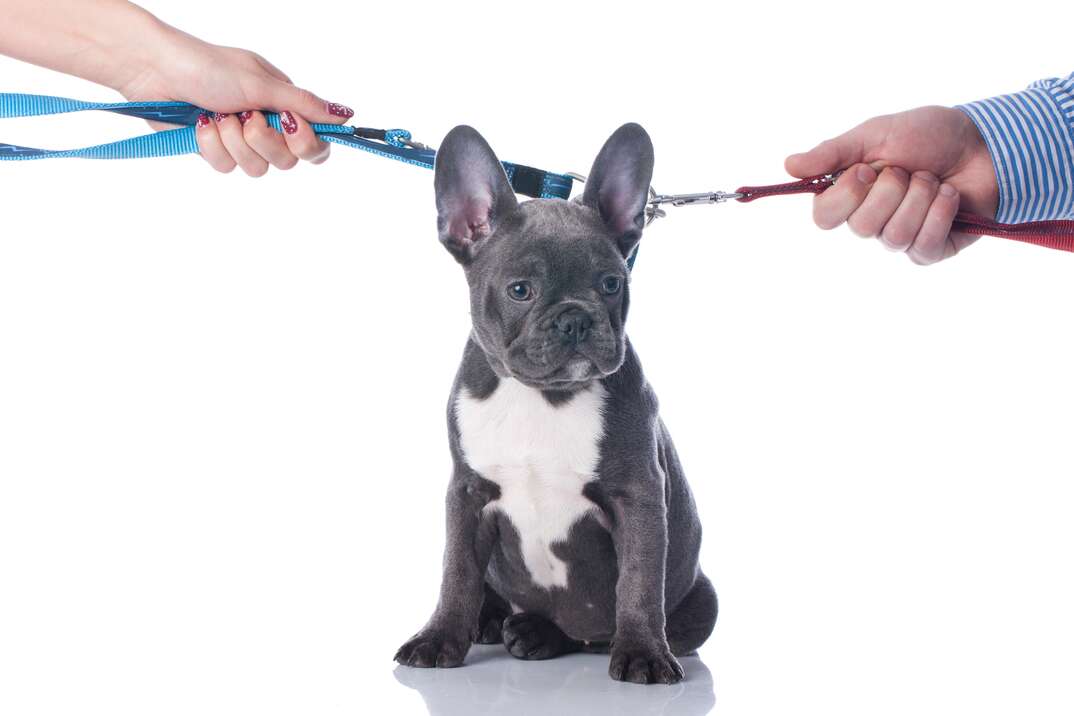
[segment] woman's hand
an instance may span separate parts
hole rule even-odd
[[[309,123],[343,123],[355,114],[348,107],[323,100],[311,92],[294,86],[284,73],[256,53],[240,49],[212,45],[173,28],[160,24],[161,39],[144,69],[115,87],[130,100],[158,99],[183,101],[214,111],[198,118],[196,133],[201,154],[212,167],[222,172],[229,172],[238,166],[251,177],[264,176],[270,165],[283,170],[293,168],[300,159],[319,165],[329,157],[330,145],[318,139]],[[279,112],[284,134],[269,127],[260,108]]]
[[[191,103],[214,113],[198,119],[197,136],[202,155],[215,168],[225,173],[238,166],[251,176],[262,176],[271,165],[284,170],[293,167],[300,158],[318,164],[328,158],[329,146],[314,135],[308,123],[344,123],[354,112],[343,105],[326,102],[312,93],[294,86],[286,75],[259,55],[248,51],[209,44],[168,25],[140,7],[126,0],[0,0],[0,53],[114,88],[131,100],[173,100]],[[259,109],[280,112],[283,136],[268,126]]]

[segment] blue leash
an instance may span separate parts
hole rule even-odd
[[[0,161],[21,161],[54,158],[122,159],[164,157],[198,153],[195,125],[199,116],[208,112],[188,103],[155,101],[149,102],[96,103],[49,96],[0,93],[0,119],[49,115],[96,110],[179,125],[183,127],[84,148],[61,150],[40,149],[0,143]],[[329,124],[312,124],[312,129],[322,140],[358,148],[376,155],[430,169],[434,166],[435,150],[412,141],[410,132],[398,129],[385,130]],[[515,192],[534,198],[569,198],[573,183],[572,177],[508,162],[502,162]],[[267,123],[277,131],[282,131],[279,114],[266,113]]]

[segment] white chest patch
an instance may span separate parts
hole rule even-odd
[[[604,423],[602,412],[607,393],[599,382],[573,396],[569,402],[553,407],[539,391],[512,379],[502,379],[494,392],[484,400],[476,400],[463,388],[455,405],[463,455],[470,467],[500,487],[501,497],[485,507],[500,510],[508,517],[519,534],[522,556],[534,582],[546,588],[567,586],[567,566],[551,550],[551,544],[565,541],[572,525],[596,506],[582,495],[582,486],[595,478]]]

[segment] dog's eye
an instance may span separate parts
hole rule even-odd
[[[603,292],[608,295],[613,295],[619,292],[621,288],[621,279],[616,276],[608,276],[603,279],[601,287]]]
[[[508,293],[511,298],[517,301],[529,301],[533,296],[533,290],[531,284],[525,281],[519,281],[508,286]]]

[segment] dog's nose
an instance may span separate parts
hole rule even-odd
[[[577,308],[573,308],[560,313],[553,321],[555,328],[564,342],[577,345],[586,339],[592,325],[592,319],[585,311]]]

